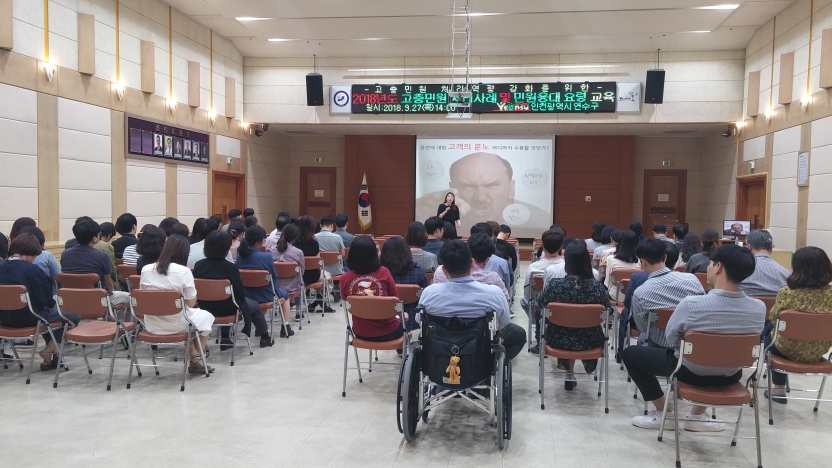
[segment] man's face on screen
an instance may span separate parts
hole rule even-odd
[[[514,197],[514,181],[510,179],[506,168],[502,161],[493,155],[485,153],[475,153],[462,158],[457,162],[451,175],[450,187],[458,190],[460,199],[471,205],[471,211],[468,215],[479,221],[502,219],[502,212]]]

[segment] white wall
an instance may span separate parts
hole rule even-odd
[[[128,157],[126,161],[127,187],[127,211],[133,214],[137,218],[138,230],[145,224],[152,224],[157,225],[166,216],[166,184],[165,163],[161,162],[137,159],[133,159]]]
[[[38,207],[37,132],[37,99],[36,92],[16,87],[0,84],[0,148],[0,206],[0,232],[8,235],[15,219],[26,216],[37,219]]]
[[[73,237],[71,229],[77,217],[89,216],[97,220],[108,220],[112,217],[111,184],[111,110],[58,97],[58,142],[59,164],[59,237],[64,239]]]
[[[810,161],[810,177],[807,234],[807,244],[823,248],[828,252],[832,252],[832,201],[832,117],[829,117],[812,122],[812,131]]]
[[[796,183],[797,171],[797,156],[800,148],[801,134],[801,126],[797,126],[774,133],[772,168],[771,175],[771,194],[768,225],[779,249],[796,250],[798,199],[798,191]]]
[[[703,139],[702,168],[700,180],[701,193],[700,222],[702,229],[709,228],[720,229],[723,220],[734,218],[736,209],[736,175],[737,171],[736,162],[737,146],[736,137],[725,138],[717,135]]]
[[[177,218],[191,229],[195,220],[201,217],[206,218],[212,214],[205,211],[208,209],[208,168],[184,165],[177,165]]]

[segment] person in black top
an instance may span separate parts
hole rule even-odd
[[[156,263],[160,255],[165,243],[167,237],[164,230],[160,228],[152,226],[144,227],[136,245],[136,253],[140,255],[136,264],[137,274],[141,275],[143,267],[147,265]]]
[[[32,310],[46,321],[50,323],[64,321],[57,311],[55,299],[53,295],[53,282],[41,268],[31,263],[42,253],[42,247],[38,239],[31,233],[25,232],[16,236],[9,247],[9,251],[11,255],[7,261],[0,262],[0,285],[21,285],[27,288]],[[24,307],[18,310],[8,311],[0,311],[0,324],[7,327],[16,328],[35,327],[39,320],[31,313],[28,307]],[[52,339],[53,335],[57,342],[61,342],[63,329],[59,329],[51,333],[46,332],[43,336],[47,346],[40,352],[43,362],[40,366],[41,371],[46,371],[57,368],[58,360],[55,343]],[[80,315],[64,312],[64,316],[76,325],[80,322]]]
[[[217,280],[227,279],[231,282],[235,304],[231,297],[222,301],[212,301],[198,300],[198,307],[207,311],[216,317],[228,316],[236,314],[238,305],[243,316],[244,326],[241,331],[244,335],[250,336],[252,322],[255,327],[255,336],[261,336],[260,347],[268,347],[274,344],[268,332],[268,325],[256,301],[246,298],[245,290],[238,267],[233,263],[226,260],[231,244],[231,237],[227,232],[216,230],[208,234],[205,240],[203,252],[206,258],[196,262],[193,272],[194,278]],[[230,349],[232,345],[229,335],[229,327],[221,327],[222,336],[221,350]]]
[[[206,218],[201,217],[196,219],[193,225],[190,236],[188,236],[189,243],[192,245],[203,240],[202,233],[203,228],[206,222]]]
[[[501,225],[494,221],[489,221],[488,223],[492,228],[496,237],[496,248],[505,254],[507,261],[509,259],[513,270],[517,270],[518,259],[517,252],[514,246],[507,241],[511,234],[511,230],[510,226],[503,224]]]
[[[305,257],[316,256],[320,254],[320,248],[319,244],[315,238],[315,234],[317,227],[317,223],[315,219],[307,214],[297,219],[299,231],[299,236],[293,245],[301,250]],[[305,285],[310,285],[321,280],[321,270],[317,268],[308,268],[304,270],[303,281]],[[309,304],[308,310],[311,314],[319,305],[323,307],[323,300],[319,298]],[[332,313],[336,311],[328,306],[324,306],[324,311],[328,313]]]
[[[138,241],[136,236],[137,224],[137,219],[130,213],[124,213],[117,218],[115,225],[115,229],[122,236],[115,240],[111,243],[113,247],[116,258],[122,258],[123,254],[125,248],[131,245],[135,245]]]
[[[445,202],[439,205],[437,212],[437,216],[441,218],[443,221],[452,223],[455,227],[458,226],[460,219],[459,207],[455,203],[455,194],[452,192],[448,192],[445,197]]]

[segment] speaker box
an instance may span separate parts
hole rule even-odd
[[[661,69],[655,69],[653,70],[648,70],[647,73],[644,97],[644,102],[652,104],[663,104],[663,96],[665,76],[665,70]]]
[[[323,106],[324,104],[323,86],[322,75],[317,73],[311,73],[306,75],[307,106]]]

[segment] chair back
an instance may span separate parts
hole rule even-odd
[[[243,285],[247,288],[259,288],[269,286],[272,284],[270,272],[263,270],[249,270],[241,269],[240,273]]]
[[[107,291],[103,289],[88,289],[60,288],[57,292],[56,302],[63,312],[79,314],[83,320],[92,320],[101,319],[109,315],[110,307],[110,303]]]
[[[137,275],[137,269],[135,265],[127,265],[121,264],[123,265],[117,265],[116,267],[118,275],[118,280],[121,282],[127,283],[128,279],[131,275]]]
[[[127,285],[131,292],[140,288],[140,282],[141,276],[139,275],[133,274],[135,275],[130,275],[127,280]]]
[[[115,263],[117,266],[123,264],[123,258],[116,258],[115,261]]]
[[[348,313],[356,317],[369,320],[382,320],[396,317],[403,312],[401,299],[393,296],[385,296],[381,297],[375,296],[351,296],[346,299],[346,309]]]
[[[656,309],[650,313],[649,317],[649,321],[651,325],[652,325],[660,330],[665,330],[670,318],[674,312],[676,308],[659,308],[661,309]]]
[[[387,238],[379,237],[375,237],[374,240],[377,246],[377,249],[380,251],[383,247],[384,243],[386,242]]]
[[[0,285],[0,311],[16,311],[27,307],[28,301],[28,291],[26,287],[21,285]]]
[[[321,251],[319,254],[325,265],[329,265],[340,264],[342,261],[342,257],[340,253],[335,251],[331,251],[327,252]]]
[[[594,258],[594,250],[590,250],[589,249],[588,254],[590,258],[590,259]]]
[[[518,241],[516,238],[510,237],[507,240],[508,243],[513,246],[516,247],[518,243]]]
[[[707,281],[707,273],[703,273],[699,272],[701,273],[695,273],[695,275],[700,282],[703,288],[706,292],[709,291],[710,287]]]
[[[734,368],[749,367],[758,361],[762,349],[759,334],[717,334],[689,331],[683,336],[683,355],[691,364],[711,367]]]
[[[434,273],[433,272],[429,272],[425,274],[427,279],[428,285],[433,284]]]
[[[413,304],[418,302],[421,289],[419,285],[409,284],[397,284],[396,287],[398,294],[398,296],[402,303],[406,305]]]
[[[618,291],[621,294],[626,294],[628,288],[630,283],[630,279],[623,279],[618,282],[619,286]]]
[[[93,289],[97,288],[100,277],[94,273],[77,274],[69,273],[59,273],[56,278],[62,288],[85,289]]]
[[[166,290],[150,290],[134,289],[131,296],[131,305],[135,315],[140,316],[170,316],[185,312],[185,302],[183,297],[178,291]]]
[[[770,312],[774,305],[776,301],[776,296],[751,296],[752,298],[757,299],[761,301],[765,304],[766,308],[766,315]]]
[[[323,261],[319,254],[315,256],[304,256],[305,262],[305,270],[309,271],[310,270],[319,269],[323,269]]]
[[[638,273],[642,271],[641,269],[612,269],[611,275],[613,278],[613,282],[619,282],[625,280],[629,282],[634,274]]]
[[[832,314],[815,314],[790,310],[780,312],[777,325],[777,333],[783,337],[801,341],[832,341]]]
[[[350,247],[345,247],[344,251],[343,260],[346,262],[349,256]]]
[[[222,301],[227,299],[232,296],[231,282],[227,279],[209,279],[195,278],[194,281],[197,294],[197,300],[208,301]]]
[[[545,284],[544,283],[544,276],[539,274],[536,274],[532,276],[532,282],[533,290],[537,292],[541,292],[543,289]]]
[[[275,262],[274,264],[278,279],[287,279],[292,278],[296,276],[300,273],[300,267],[297,263],[293,262]]]
[[[675,271],[680,272],[685,272],[685,266],[683,265],[681,266],[679,266],[675,267]]]
[[[544,314],[549,323],[563,327],[576,328],[589,328],[601,325],[604,322],[606,314],[606,308],[599,304],[580,304],[558,303],[553,302],[548,304]]]

